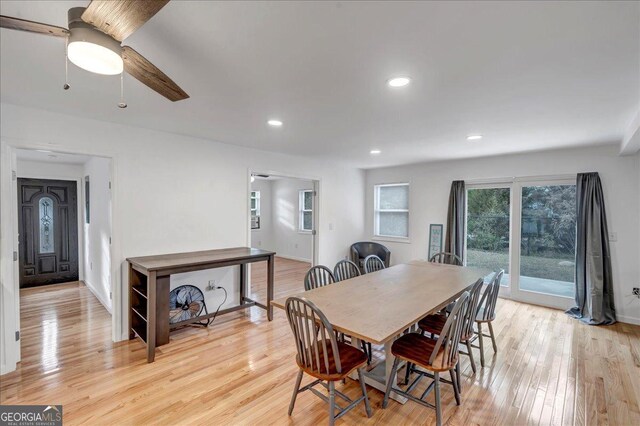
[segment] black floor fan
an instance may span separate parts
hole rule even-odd
[[[183,285],[174,289],[170,292],[169,303],[170,314],[169,319],[170,324],[175,324],[186,320],[190,320],[198,317],[203,313],[208,316],[208,313],[203,293],[198,287],[191,285]],[[207,319],[201,322],[197,322],[192,324],[201,325],[205,327],[209,325],[211,319]]]

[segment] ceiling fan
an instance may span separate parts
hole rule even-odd
[[[64,38],[67,40],[67,56],[70,61],[79,67],[94,73],[106,75],[114,75],[121,74],[125,71],[144,84],[161,95],[174,102],[189,98],[189,95],[166,75],[145,58],[129,46],[122,46],[122,41],[132,34],[167,4],[170,0],[92,0],[87,7],[75,7],[68,10],[68,29],[62,27],[11,17],[0,15],[0,27]],[[123,108],[127,105],[122,101],[118,106]],[[69,85],[65,83],[64,89],[68,89]]]

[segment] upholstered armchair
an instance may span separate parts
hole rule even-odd
[[[357,242],[351,246],[350,251],[351,261],[355,263],[360,269],[361,273],[364,273],[364,267],[363,262],[366,257],[370,255],[375,255],[382,259],[386,267],[390,267],[390,252],[384,245],[374,242]]]

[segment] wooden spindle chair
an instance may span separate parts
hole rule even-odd
[[[296,360],[299,370],[289,408],[288,414],[292,415],[297,395],[302,392],[309,390],[329,404],[329,425],[333,425],[336,419],[340,418],[359,403],[364,401],[367,416],[371,417],[371,409],[367,395],[363,374],[363,368],[367,363],[367,358],[364,352],[352,346],[338,340],[331,324],[324,314],[310,301],[303,298],[291,297],[286,300],[285,307],[288,320],[293,333],[297,351]],[[357,370],[363,396],[354,401],[335,389],[335,382],[343,380],[353,371]],[[304,372],[317,379],[300,389],[301,382]],[[335,401],[336,395],[344,399],[349,405],[342,409]],[[328,391],[328,397],[314,387],[319,384]],[[339,414],[335,414],[337,408]]]
[[[338,282],[353,278],[361,275],[360,270],[354,262],[344,259],[336,264],[334,268],[334,277],[337,283]],[[370,364],[372,360],[372,346],[370,342],[362,341],[363,349],[367,355],[368,359],[368,364]]]
[[[433,255],[429,260],[429,262],[436,263],[445,264],[449,264],[458,266],[462,266],[463,262],[461,258],[453,253],[445,252],[440,252]]]
[[[364,262],[364,267],[365,273],[369,273],[378,271],[386,268],[384,262],[378,256],[374,255],[370,255],[365,258]]]
[[[334,277],[337,282],[353,278],[361,275],[360,271],[358,267],[354,262],[344,259],[336,264],[333,271]]]
[[[305,276],[304,281],[305,292],[306,291],[332,284],[336,282],[335,278],[331,270],[325,266],[321,265],[317,265],[309,269]]]
[[[460,353],[469,356],[472,369],[474,374],[476,373],[476,367],[471,346],[471,342],[474,336],[474,330],[473,326],[475,322],[479,304],[480,296],[482,294],[483,280],[481,277],[471,288],[470,293],[469,307],[464,318],[463,331],[460,340],[467,348],[467,352],[460,351]],[[432,336],[441,334],[444,326],[447,320],[448,316],[444,311],[437,314],[429,315],[418,322],[418,327],[422,330],[422,334],[428,333]],[[409,383],[408,382],[411,371],[410,365],[406,370],[405,383]],[[460,382],[458,382],[458,391],[462,391]],[[457,375],[459,379],[459,363],[457,369]]]
[[[382,407],[387,407],[391,392],[394,392],[420,404],[436,410],[436,424],[441,426],[442,418],[440,396],[440,389],[441,373],[448,371],[451,379],[450,381],[442,380],[443,382],[450,383],[453,387],[457,406],[460,405],[460,397],[457,384],[458,380],[454,378],[456,366],[458,362],[458,349],[464,326],[464,319],[468,310],[470,297],[469,292],[464,292],[458,299],[447,320],[438,339],[434,340],[419,333],[409,333],[402,336],[393,342],[391,351],[395,358],[393,364]],[[400,360],[419,366],[427,371],[417,370],[413,371],[419,375],[410,386],[404,391],[394,386],[398,367]],[[433,381],[419,398],[410,393],[423,376],[432,377]],[[424,398],[433,390],[435,390],[435,406],[427,402]]]
[[[495,318],[495,311],[500,287],[500,283],[505,271],[501,270],[494,274],[483,294],[480,300],[475,321],[477,325],[476,337],[479,342],[479,346],[471,345],[480,350],[481,362],[481,366],[485,367],[484,346],[483,337],[490,337],[492,342],[493,349],[495,355],[497,352],[497,347],[494,330],[493,331],[492,323]],[[482,328],[483,323],[487,324],[489,330],[489,334],[484,334]]]

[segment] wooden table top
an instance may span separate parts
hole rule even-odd
[[[310,300],[324,313],[335,329],[350,335],[379,345],[393,339],[404,330],[429,314],[437,311],[459,296],[481,277],[487,275],[489,271],[477,268],[448,265],[417,261],[398,265],[372,273],[295,295]],[[272,305],[284,309],[287,297],[272,301]]]
[[[149,271],[159,270],[177,267],[192,266],[239,260],[274,255],[275,252],[259,249],[247,247],[237,247],[221,249],[169,254],[127,258],[127,262],[138,266]]]

